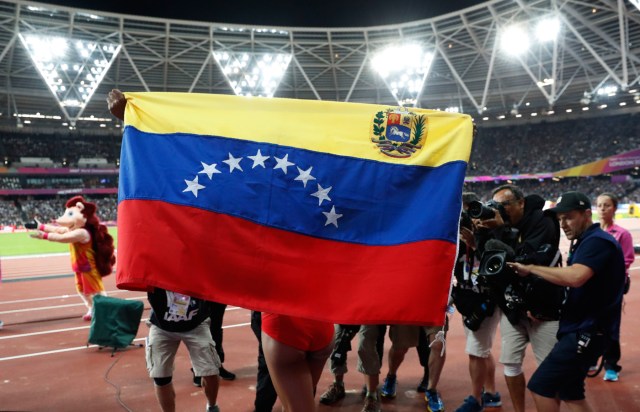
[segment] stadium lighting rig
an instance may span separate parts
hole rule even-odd
[[[93,41],[74,39],[58,36],[48,36],[32,34],[20,34],[19,37],[35,66],[59,104],[62,110],[72,125],[78,120],[120,50],[120,45],[103,41]]]
[[[400,106],[417,106],[422,90],[430,69],[434,57],[432,53],[426,51],[418,44],[404,44],[402,45],[393,45],[379,51],[374,54],[371,62],[373,68],[380,76]]]
[[[560,34],[561,28],[560,20],[556,17],[545,17],[537,22],[533,28],[533,32],[534,36],[531,36],[528,29],[530,27],[528,23],[517,23],[504,28],[501,33],[500,43],[504,52],[510,55],[517,56],[524,54],[531,46],[533,40],[540,44],[555,42]]]
[[[249,97],[253,96],[266,97],[271,98],[277,89],[287,69],[292,57],[290,54],[268,53],[226,52],[214,52],[213,56],[223,73],[226,79],[236,95]]]

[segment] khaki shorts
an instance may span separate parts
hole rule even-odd
[[[209,318],[193,330],[186,332],[167,332],[152,324],[146,342],[146,359],[147,369],[151,378],[158,378],[171,377],[173,373],[175,356],[181,341],[184,343],[188,350],[195,376],[209,376],[218,375],[221,363],[216,351],[214,343],[209,330]]]
[[[501,342],[502,342],[500,358],[500,363],[522,364],[524,358],[527,345],[530,341],[538,365],[545,359],[557,342],[556,335],[559,325],[559,321],[548,321],[532,322],[528,319],[524,318],[515,326],[510,323],[503,313],[500,323]]]
[[[405,325],[390,325],[389,330],[389,336],[393,346],[399,349],[407,349],[412,347],[416,347],[418,344],[420,330],[421,326]]]
[[[482,358],[487,358],[491,353],[493,342],[496,332],[498,324],[500,321],[502,311],[497,307],[496,307],[492,316],[484,319],[481,324],[479,329],[475,332],[470,330],[465,326],[464,329],[466,337],[466,345],[465,350],[467,354]]]

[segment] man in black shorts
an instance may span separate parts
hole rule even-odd
[[[508,263],[519,276],[535,274],[554,284],[568,287],[568,295],[562,307],[558,333],[558,342],[530,379],[528,386],[533,395],[538,411],[559,411],[561,401],[567,403],[573,411],[593,411],[585,396],[584,382],[589,368],[603,352],[604,337],[612,326],[615,313],[620,310],[625,274],[624,258],[620,247],[613,237],[592,222],[590,200],[581,192],[567,192],[560,197],[552,210],[557,214],[561,227],[572,244],[570,249],[567,267],[562,268]]]

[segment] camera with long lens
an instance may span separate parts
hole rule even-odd
[[[452,297],[457,309],[463,317],[463,322],[466,327],[473,331],[477,331],[485,318],[493,315],[495,307],[494,303],[487,294],[469,289],[458,287],[452,288]]]
[[[479,201],[475,201],[469,202],[467,211],[469,216],[474,219],[486,220],[494,218],[497,209],[505,221],[507,216],[503,205],[493,200],[490,200],[484,204]]]
[[[514,262],[524,264],[546,262],[551,262],[557,251],[548,244],[544,244],[535,252],[529,255],[517,256],[511,247],[499,240],[489,240],[486,245],[481,260],[478,274],[484,278],[494,293],[500,297],[498,301],[506,316],[512,324],[516,324],[521,314],[530,311],[533,317],[543,320],[557,320],[559,316],[559,310],[565,294],[564,288],[552,284],[536,276],[530,276],[526,278],[520,278],[506,263]]]
[[[487,299],[480,303],[475,310],[471,312],[468,316],[463,317],[463,323],[469,330],[473,331],[477,331],[485,318],[493,315],[495,307],[494,303]]]
[[[461,213],[460,220],[460,227],[464,227],[470,230],[473,230],[473,223],[470,216],[469,215],[466,211],[462,211]]]

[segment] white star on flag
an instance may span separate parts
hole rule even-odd
[[[204,189],[206,187],[204,186],[199,184],[198,181],[198,176],[195,176],[194,180],[190,181],[185,179],[185,183],[187,184],[187,188],[182,191],[184,192],[188,192],[188,191],[192,192],[197,199],[198,195],[198,190]]]
[[[252,169],[258,166],[259,165],[265,168],[265,161],[271,157],[269,156],[264,156],[262,155],[260,150],[258,150],[257,154],[254,156],[246,156],[249,158],[253,160],[253,162]]]
[[[337,214],[335,210],[335,206],[332,206],[332,208],[330,212],[321,212],[324,214],[327,219],[325,226],[332,224],[337,228],[338,224],[337,220],[343,216],[343,214]]]
[[[306,189],[306,185],[309,180],[315,180],[317,179],[310,174],[313,167],[309,167],[309,169],[305,171],[304,171],[300,168],[296,166],[298,170],[299,174],[300,175],[293,180],[303,181],[303,185]]]
[[[203,169],[197,174],[206,174],[209,178],[211,181],[213,174],[218,173],[222,173],[221,171],[217,170],[216,165],[218,164],[214,163],[210,165],[209,165],[203,162],[201,162]]]
[[[333,188],[331,186],[325,189],[319,184],[317,184],[318,190],[314,193],[310,195],[316,197],[319,199],[319,205],[321,205],[323,201],[324,200],[331,201],[331,199],[328,195],[329,191]]]
[[[278,158],[274,156],[274,159],[276,159],[277,165],[273,168],[275,169],[279,169],[283,170],[284,173],[287,174],[287,167],[292,166],[295,164],[288,161],[288,154],[286,154],[282,159]]]
[[[223,164],[224,163],[228,164],[230,169],[229,172],[232,173],[235,169],[239,169],[240,171],[244,171],[243,170],[240,165],[240,161],[243,159],[242,157],[236,158],[230,153],[229,152],[229,157],[227,160],[223,160]]]

